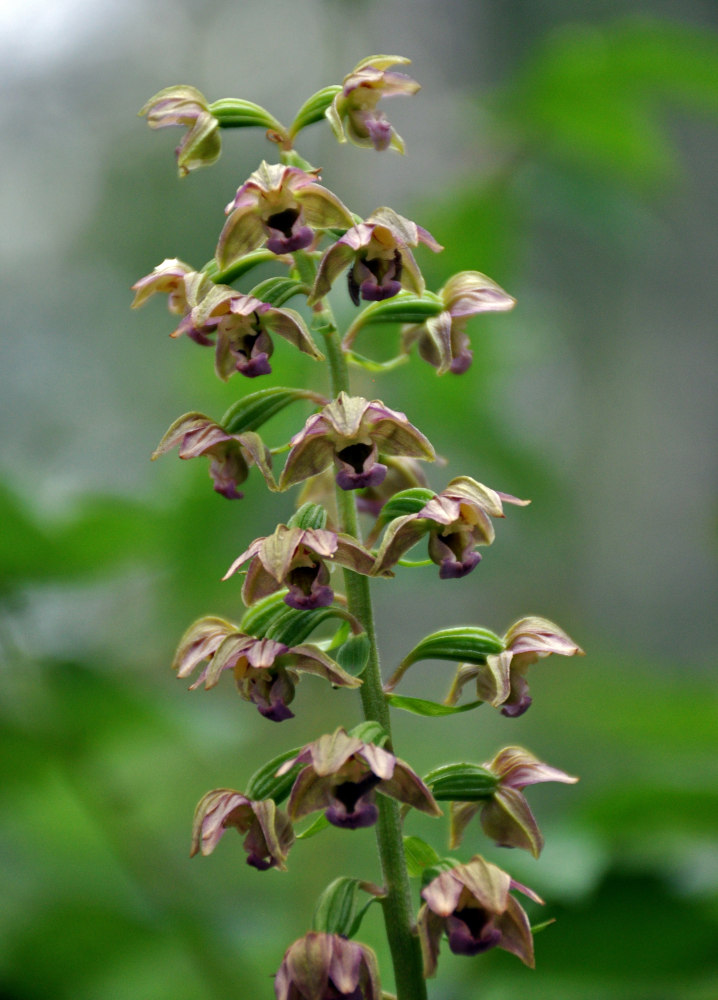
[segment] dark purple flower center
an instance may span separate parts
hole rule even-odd
[[[333,804],[327,809],[325,814],[330,823],[341,828],[355,829],[374,825],[378,817],[378,811],[373,799],[372,791],[382,780],[370,771],[366,777],[357,782],[347,781],[341,783],[332,790]]]
[[[271,215],[266,219],[266,224],[271,233],[266,245],[269,250],[276,254],[289,253],[306,247],[313,241],[313,231],[307,226],[301,224],[301,212],[295,208],[288,208]]]
[[[501,939],[501,931],[492,924],[492,916],[482,908],[472,907],[466,907],[455,911],[447,920],[447,931],[450,949],[456,954],[469,955],[476,955],[495,947]]]
[[[478,552],[473,551],[474,537],[470,530],[461,529],[443,532],[437,531],[432,532],[429,541],[429,557],[440,566],[439,575],[441,579],[461,578],[471,572],[482,559]]]
[[[335,480],[341,489],[350,490],[379,485],[384,480],[387,470],[386,466],[376,461],[377,452],[375,444],[356,443],[347,446],[336,453],[336,458],[340,468]]]
[[[319,561],[289,569],[285,581],[289,588],[289,592],[284,599],[286,604],[299,610],[308,610],[331,605],[334,597],[333,591],[329,584],[329,572],[323,562]]]
[[[401,277],[403,264],[400,251],[396,248],[391,258],[387,259],[382,257],[370,258],[358,258],[348,272],[348,290],[353,303],[358,306],[361,298],[368,301],[380,301],[395,296],[401,289]]]

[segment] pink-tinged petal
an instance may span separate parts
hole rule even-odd
[[[455,875],[478,902],[490,913],[499,914],[505,911],[509,898],[510,876],[506,873],[477,854],[470,862],[453,869]]]
[[[217,684],[224,670],[235,668],[238,661],[245,658],[246,652],[254,640],[239,631],[236,631],[228,635],[216,651],[202,677],[207,691]]]
[[[408,219],[400,215],[390,208],[382,207],[375,210],[368,219],[368,223],[379,224],[387,228],[392,232],[394,239],[407,246],[416,247],[419,243],[423,243],[436,252],[444,249],[427,230]]]
[[[481,802],[452,802],[450,809],[450,835],[449,846],[452,851],[459,847],[463,838],[464,831],[473,818],[478,812],[482,804]]]
[[[217,617],[207,616],[196,621],[182,636],[173,660],[172,669],[176,671],[178,678],[187,678],[193,673],[197,665],[213,655],[227,636],[236,630],[236,626],[225,620]]]
[[[494,707],[502,705],[509,697],[511,693],[511,668],[512,654],[507,651],[498,654],[488,656],[485,664],[478,667],[476,676],[477,686],[477,694],[480,699],[489,703]]]
[[[265,539],[263,538],[257,538],[250,545],[240,556],[236,558],[222,578],[223,582],[231,576],[240,568],[243,563],[252,558],[259,552]]]
[[[286,995],[287,1000],[323,1000],[328,996],[329,971],[332,955],[332,935],[321,933],[310,932],[292,945],[285,955],[283,963],[286,967],[288,979],[291,985]],[[278,1000],[285,1000],[278,991]]]
[[[444,920],[430,909],[428,905],[424,903],[419,911],[417,919],[417,929],[421,944],[425,978],[432,978],[436,973],[441,938],[444,927]]]
[[[251,458],[264,479],[269,489],[274,492],[279,489],[272,473],[272,457],[271,452],[258,434],[252,431],[247,431],[236,437]]]
[[[288,849],[294,841],[294,834],[290,823],[277,807],[272,799],[252,802],[253,810],[262,831],[270,857],[280,870],[286,870],[286,858]]]
[[[309,305],[313,305],[328,293],[337,277],[347,268],[354,258],[355,252],[347,239],[348,233],[326,251],[319,265],[313,289],[307,301]]]
[[[377,554],[373,571],[375,575],[383,575],[426,534],[430,526],[425,519],[419,518],[412,514],[393,519],[388,525]]]
[[[304,531],[297,527],[289,527],[285,525],[279,525],[271,535],[264,538],[258,553],[258,557],[267,572],[273,576],[277,582],[282,582],[290,568],[304,537]]]
[[[333,942],[332,957],[329,968],[329,978],[340,995],[350,995],[356,990],[359,983],[360,974],[364,960],[363,949],[355,942],[333,935]]]
[[[268,309],[262,320],[262,325],[269,331],[282,337],[301,351],[317,360],[323,360],[324,356],[313,341],[307,328],[300,314],[291,309]]]
[[[229,215],[221,232],[216,251],[216,259],[221,270],[225,270],[248,253],[262,245],[266,238],[265,230],[255,208],[250,204],[236,209]]]
[[[406,804],[433,817],[441,816],[442,812],[433,797],[429,789],[414,771],[402,760],[398,759],[391,778],[382,782],[378,787],[378,791]]]
[[[538,904],[543,905],[544,901],[536,892],[523,884],[511,878],[511,889],[519,891]]]
[[[140,308],[154,293],[165,293],[169,295],[169,308],[172,313],[181,315],[187,310],[187,303],[185,291],[185,276],[194,272],[190,266],[176,258],[165,260],[153,269],[152,273],[140,279],[132,285],[132,289],[136,294],[130,308]]]
[[[264,568],[258,557],[251,561],[242,586],[242,599],[246,606],[250,606],[263,598],[275,593],[283,588],[283,582],[278,580]]]
[[[395,756],[391,753],[376,745],[371,743],[363,743],[361,749],[356,752],[358,756],[365,760],[372,772],[385,783],[389,781],[394,773],[395,765],[397,762]]]
[[[517,301],[486,275],[473,271],[465,271],[454,275],[444,286],[439,293],[453,317],[466,317],[486,312],[511,310]]]
[[[314,228],[343,228],[348,229],[354,226],[354,218],[348,209],[337,196],[319,184],[312,184],[296,192],[296,200],[301,206],[304,217],[308,225]]]
[[[527,850],[537,859],[543,847],[544,841],[535,819],[524,796],[517,789],[500,787],[494,794],[493,798],[484,804],[481,810],[481,824],[484,832],[500,846],[521,848]]]
[[[241,830],[243,824],[249,825],[252,815],[250,801],[247,797],[230,789],[216,789],[206,794],[197,805],[193,819],[191,857],[200,852],[206,856],[212,852],[225,831],[224,821],[234,812],[236,822]]]
[[[464,887],[463,882],[455,875],[456,869],[443,872],[422,890],[421,895],[433,912],[440,917],[447,917],[456,909]]]
[[[515,955],[526,965],[530,968],[535,968],[533,937],[527,915],[521,906],[513,897],[509,895],[506,912],[498,918],[497,925],[501,932],[501,939],[498,946],[503,949]]]
[[[300,819],[312,812],[328,808],[332,802],[332,782],[330,778],[319,776],[311,765],[299,772],[294,782],[287,806],[288,815],[294,820]],[[282,768],[276,773],[281,774]]]
[[[324,436],[310,435],[305,437],[299,436],[289,453],[279,481],[279,489],[283,491],[299,482],[319,474],[332,464],[334,456],[334,445]]]
[[[334,562],[363,575],[370,575],[374,572],[375,564],[375,556],[349,535],[339,534],[336,537],[337,545]]]
[[[318,775],[323,776],[337,773],[350,758],[364,747],[364,743],[360,739],[348,735],[344,729],[338,728],[333,734],[325,734],[311,744],[312,766]]]
[[[534,659],[527,662],[533,662],[537,659],[556,653],[560,655],[584,655],[583,651],[565,632],[552,622],[544,618],[533,616],[521,619],[513,624],[506,633],[505,640],[506,644],[515,655],[534,654]]]
[[[502,785],[509,788],[521,789],[532,784],[550,781],[575,784],[579,779],[542,762],[528,751],[520,747],[511,746],[502,749],[486,767],[499,777]]]
[[[353,688],[360,686],[362,682],[361,678],[350,675],[325,653],[317,647],[310,644],[304,644],[290,648],[293,659],[293,667],[298,671],[322,677],[334,685],[339,686]]]
[[[437,316],[428,318],[424,324],[410,328],[404,332],[403,337],[406,350],[414,340],[418,340],[418,350],[421,357],[430,364],[437,369],[437,374],[442,375],[449,371],[454,358],[454,353],[452,347],[452,337],[453,323],[451,314],[445,310]]]

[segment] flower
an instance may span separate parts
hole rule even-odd
[[[421,88],[418,83],[404,74],[388,70],[389,66],[409,64],[411,60],[404,57],[375,55],[365,58],[344,78],[342,87],[327,110],[326,115],[339,142],[346,142],[347,138],[356,146],[369,147],[381,151],[390,147],[404,153],[404,144],[383,113],[375,109],[381,97],[411,96]]]
[[[215,163],[221,152],[221,143],[218,120],[210,113],[208,104],[202,93],[193,87],[184,85],[165,88],[153,96],[139,111],[139,116],[147,115],[149,127],[156,129],[177,125],[187,127],[187,132],[175,151],[180,177],[184,177],[192,170]]]
[[[280,481],[280,488],[285,489],[298,482],[320,473],[334,461],[338,471],[335,481],[344,491],[378,485],[386,476],[387,467],[378,462],[379,452],[432,461],[436,456],[429,441],[409,422],[404,414],[390,409],[379,400],[369,401],[361,397],[351,397],[342,391],[340,396],[308,419],[303,430],[292,438],[291,447]]]
[[[260,714],[272,721],[279,722],[294,716],[288,706],[294,697],[298,673],[308,673],[323,677],[333,685],[352,688],[360,686],[361,680],[348,674],[332,659],[315,645],[307,644],[291,647],[267,637],[259,639],[245,634],[224,619],[208,616],[197,620],[182,637],[174,658],[173,667],[179,678],[187,678],[193,674],[199,664],[206,664],[190,687],[192,691],[203,684],[207,691],[217,684],[223,671],[232,670],[241,697],[255,704]]]
[[[289,815],[295,820],[322,808],[329,822],[338,827],[356,829],[373,825],[379,817],[374,795],[377,791],[394,798],[432,816],[439,816],[441,812],[427,787],[409,766],[389,752],[371,743],[367,743],[339,728],[332,734],[325,735],[304,747],[298,755],[281,766],[276,774],[284,774],[297,764],[306,764],[294,781],[288,805]]]
[[[414,458],[383,456],[388,470],[386,476],[380,484],[365,488],[356,494],[356,501],[357,509],[374,517],[378,517],[385,502],[397,493],[403,490],[418,487],[427,487],[427,480],[422,467]]]
[[[363,222],[353,226],[334,244],[325,253],[319,265],[313,290],[308,300],[310,305],[327,294],[339,274],[348,267],[348,287],[350,296],[355,305],[359,305],[359,300],[378,301],[393,297],[404,287],[419,295],[423,293],[425,285],[417,264],[409,248],[423,243],[436,253],[443,249],[428,231],[388,208],[379,208]]]
[[[444,491],[434,496],[418,513],[405,515],[392,520],[387,528],[376,558],[375,571],[381,573],[392,567],[428,530],[429,534],[428,555],[440,568],[439,575],[442,579],[463,577],[474,569],[482,557],[474,550],[477,545],[492,544],[495,534],[490,517],[504,517],[502,502],[523,506],[530,502],[491,489],[465,475],[452,480]]]
[[[375,954],[367,946],[334,934],[319,932],[310,932],[302,938],[294,942],[286,952],[275,978],[275,992],[277,1000],[367,1000],[383,1000]]]
[[[511,879],[507,873],[477,855],[466,864],[461,864],[443,872],[423,889],[421,894],[425,902],[418,913],[418,930],[424,956],[425,976],[435,975],[441,935],[446,932],[451,952],[457,954],[473,956],[497,947],[515,954],[529,967],[534,967],[533,939],[527,915],[515,898],[509,894],[509,889],[517,889],[539,904],[543,902],[533,891]]]
[[[493,760],[482,765],[500,780],[488,800],[472,802],[451,802],[451,849],[459,847],[466,826],[480,809],[480,821],[484,832],[500,846],[517,847],[528,850],[537,858],[543,846],[543,839],[535,819],[521,790],[526,786],[547,781],[574,783],[579,779],[541,762],[528,751],[520,747],[507,747],[500,751]]]
[[[251,251],[266,243],[267,249],[278,255],[300,250],[310,245],[315,237],[314,230],[329,228],[346,229],[354,225],[354,218],[344,204],[331,192],[316,182],[320,174],[320,170],[304,171],[297,167],[277,164],[271,165],[263,161],[260,166],[238,190],[236,196],[226,209],[228,217],[220,235],[216,255],[220,268],[225,269]]]
[[[230,789],[216,789],[205,794],[195,809],[190,857],[201,851],[203,857],[211,854],[227,828],[233,827],[246,835],[243,846],[248,855],[246,863],[262,871],[274,866],[286,871],[286,855],[294,840],[292,825],[284,812],[278,809],[273,799],[253,801],[241,793]]]
[[[466,271],[454,275],[438,293],[446,308],[439,315],[429,318],[422,324],[405,327],[402,334],[403,346],[405,352],[417,340],[419,354],[437,369],[439,375],[449,372],[460,374],[466,371],[472,363],[473,354],[469,347],[469,340],[464,329],[469,317],[486,312],[506,311],[513,308],[515,300],[489,278],[477,271]]]
[[[148,275],[138,280],[131,288],[136,292],[131,308],[139,308],[155,293],[168,293],[168,307],[170,312],[177,315],[183,315],[189,312],[191,291],[188,287],[188,282],[191,288],[198,278],[204,278],[206,290],[212,285],[211,280],[205,275],[194,271],[190,266],[176,259],[166,259]]]
[[[271,471],[271,454],[255,431],[238,434],[230,434],[209,418],[199,412],[191,412],[182,416],[172,424],[163,437],[152,455],[153,460],[178,445],[180,458],[185,460],[206,454],[210,459],[210,475],[214,483],[214,490],[229,499],[241,499],[243,495],[236,488],[247,478],[249,466],[254,462],[272,490],[276,488]]]
[[[303,529],[279,524],[272,535],[254,540],[246,550],[234,561],[225,575],[225,580],[235,573],[244,562],[251,560],[242,589],[242,598],[247,606],[287,586],[290,590],[283,600],[290,606],[302,611],[331,605],[335,594],[329,584],[330,577],[326,561],[341,565],[361,574],[368,575],[373,568],[374,556],[349,535],[324,529]]]
[[[503,639],[505,647],[504,652],[487,656],[485,664],[463,664],[458,670],[447,699],[447,704],[454,704],[458,699],[460,691],[466,683],[475,678],[478,698],[500,708],[502,714],[509,717],[521,716],[530,706],[532,701],[525,675],[531,665],[553,653],[567,656],[584,655],[584,651],[559,627],[547,619],[533,616],[520,619],[510,627]]]

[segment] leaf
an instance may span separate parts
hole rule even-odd
[[[306,828],[300,833],[296,834],[296,840],[302,840],[313,837],[327,827],[330,824],[323,812]]]
[[[304,530],[309,529],[325,529],[327,521],[327,512],[325,508],[319,504],[310,502],[306,502],[293,514],[287,523],[288,527],[297,527]]]
[[[384,729],[378,722],[372,720],[368,720],[354,726],[349,732],[349,735],[360,739],[366,743],[372,743],[378,746],[382,746],[388,741],[388,736]]]
[[[363,632],[356,635],[352,635],[334,652],[334,658],[347,673],[355,677],[360,676],[365,670],[368,660],[371,646],[367,634]]]
[[[202,269],[216,284],[230,284],[259,264],[276,261],[276,255],[267,249],[261,248],[246,254],[223,270],[219,266],[218,262],[214,258],[206,263]]]
[[[226,411],[220,423],[227,433],[238,434],[247,431],[254,431],[264,423],[291,403],[300,400],[307,399],[319,405],[327,403],[325,398],[310,390],[282,387],[272,387],[248,395],[237,401]]]
[[[461,706],[451,706],[433,701],[398,695],[390,693],[386,695],[387,702],[393,707],[408,711],[414,714],[427,717],[437,717],[446,716],[468,711],[484,703],[480,701],[474,701]]]
[[[259,638],[263,638],[274,622],[286,612],[287,606],[284,601],[284,597],[289,591],[284,589],[258,601],[245,612],[239,624],[240,632]]]
[[[298,294],[308,294],[307,286],[295,279],[286,276],[270,277],[252,288],[248,294],[276,308],[280,307],[286,302]]]
[[[342,347],[347,350],[351,347],[356,336],[364,326],[386,323],[411,324],[420,324],[432,317],[439,315],[445,307],[441,299],[432,293],[426,293],[422,298],[404,291],[389,299],[372,303],[361,311],[349,328],[342,343]]]
[[[453,763],[436,768],[424,777],[424,782],[431,788],[434,798],[440,801],[472,802],[490,799],[499,783],[499,778],[489,770],[479,765],[468,763]]]
[[[419,513],[427,503],[436,496],[435,492],[429,488],[415,487],[395,493],[384,505],[380,513],[380,521],[385,522],[401,516]]]
[[[427,636],[419,642],[401,663],[406,666],[423,659],[438,659],[458,662],[483,663],[487,655],[496,655],[504,650],[504,641],[488,629],[469,626],[440,630]]]
[[[309,97],[299,109],[291,126],[289,135],[293,137],[304,128],[324,118],[326,110],[332,103],[335,97],[342,89],[341,85],[331,85],[320,90]]]
[[[301,746],[282,753],[261,766],[251,777],[246,786],[246,796],[253,800],[264,800],[272,798],[278,806],[288,795],[297,775],[302,768],[302,764],[297,765],[281,776],[277,777],[276,772],[282,764],[301,753]]]
[[[432,846],[417,836],[404,836],[403,841],[404,849],[409,877],[417,877],[421,876],[426,867],[436,865],[440,860],[439,855]]]
[[[235,98],[227,98],[216,101],[209,105],[208,111],[218,120],[220,127],[226,128],[233,127],[264,127],[284,134],[285,130],[281,124],[271,113],[261,106],[249,101]]]
[[[368,884],[347,876],[343,876],[334,880],[324,891],[320,897],[314,912],[312,926],[315,931],[337,934],[350,939],[359,929],[362,919],[368,908],[378,898],[373,891],[368,901],[363,902],[360,892],[367,891]],[[371,889],[376,890],[372,885]]]

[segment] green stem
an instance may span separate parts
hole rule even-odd
[[[409,880],[403,847],[401,817],[398,803],[394,799],[378,795],[379,816],[376,828],[378,845],[386,892],[383,905],[386,930],[395,976],[397,1000],[427,1000],[420,945],[414,929],[413,910]],[[389,737],[388,747],[392,746],[389,708],[383,692],[369,582],[367,577],[345,569],[344,575],[348,607],[364,626],[370,642],[370,653],[360,690],[365,719],[379,722]],[[336,327],[328,305],[323,303],[317,311],[317,327],[323,334],[330,371],[332,392],[336,397],[341,391],[349,392],[349,378]],[[359,539],[358,521],[354,493],[337,488],[337,500],[341,530]]]

